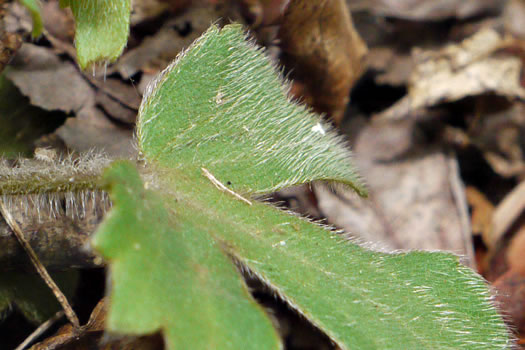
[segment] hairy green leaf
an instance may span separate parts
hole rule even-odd
[[[94,63],[101,61],[115,61],[121,54],[126,45],[129,34],[129,30],[131,6],[130,0],[120,0],[116,1],[102,0],[61,0],[59,4],[63,7],[70,6],[76,21],[75,41],[77,52],[79,65],[83,69]]]
[[[263,52],[245,40],[238,27],[228,27],[220,33],[214,26],[207,34],[198,39],[188,51],[166,69],[150,87],[141,109],[137,132],[140,146],[147,159],[194,174],[201,173],[201,167],[205,167],[223,182],[230,181],[232,189],[245,193],[257,193],[274,191],[287,186],[321,179],[341,182],[351,185],[361,194],[366,193],[350,162],[351,156],[342,139],[336,135],[331,126],[305,108],[290,101],[287,95],[289,88],[264,56]]]
[[[324,332],[343,349],[448,349],[469,348],[475,344],[475,349],[502,349],[509,345],[506,328],[491,302],[488,288],[480,276],[460,263],[458,257],[445,253],[416,252],[397,254],[389,254],[370,251],[348,241],[342,236],[265,204],[255,202],[250,206],[227,193],[217,191],[212,184],[207,184],[186,178],[176,171],[169,187],[179,188],[177,221],[192,222],[196,230],[207,232],[225,245],[230,253],[246,269],[258,277],[280,297]]]
[[[150,333],[163,329],[169,349],[280,349],[276,332],[262,310],[251,298],[232,262],[224,254],[219,243],[205,232],[195,229],[191,221],[178,221],[176,196],[162,196],[143,188],[139,175],[131,163],[117,162],[109,168],[105,176],[114,204],[114,209],[97,233],[94,244],[111,263],[112,295],[111,311],[107,323],[108,329],[136,334]]]
[[[256,276],[280,297],[325,333],[343,349],[503,349],[511,344],[505,326],[492,304],[487,286],[479,275],[459,263],[458,258],[450,254],[420,252],[389,254],[370,251],[326,229],[262,203],[256,202],[249,196],[278,189],[285,186],[319,179],[342,182],[364,192],[350,164],[350,154],[333,131],[316,116],[286,99],[287,87],[263,53],[247,40],[239,26],[228,26],[221,30],[213,27],[161,75],[148,91],[141,107],[137,129],[139,145],[150,174],[146,183],[162,196],[141,189],[136,178],[118,168],[120,176],[110,176],[117,210],[107,220],[95,242],[110,260],[112,274],[135,280],[130,284],[114,276],[110,318],[113,331],[142,332],[158,329],[161,325],[142,327],[144,315],[159,313],[157,309],[178,310],[171,302],[180,297],[179,303],[193,303],[196,298],[185,293],[200,274],[194,271],[174,289],[172,298],[157,302],[154,308],[141,298],[131,307],[135,295],[157,295],[151,285],[163,285],[173,271],[185,269],[188,254],[207,270],[230,266],[224,261],[217,265],[203,259],[222,253],[206,250],[207,256],[198,255],[204,247],[219,246],[244,269]],[[205,305],[232,316],[229,331],[215,330],[208,336],[223,339],[244,331],[246,313],[259,311],[247,309],[243,312],[219,306],[213,296]],[[209,295],[217,288],[227,288],[232,282],[218,274],[211,274],[200,292]],[[176,311],[178,323],[191,324],[198,328],[209,314],[194,317]],[[158,258],[165,253],[183,257],[170,265]],[[193,335],[167,327],[168,339]],[[131,255],[146,268],[148,278],[140,273],[136,263],[126,262]],[[237,303],[250,303],[250,298],[246,295],[238,297]],[[140,253],[132,251],[134,242],[139,242]],[[140,311],[131,318],[132,308]],[[143,278],[135,282],[136,273]]]

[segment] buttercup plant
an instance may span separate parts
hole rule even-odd
[[[249,41],[239,24],[220,28],[213,26],[171,64],[148,88],[140,108],[136,132],[142,162],[116,161],[89,174],[78,174],[66,185],[35,186],[39,178],[50,181],[36,172],[20,181],[29,183],[12,186],[13,174],[0,174],[0,193],[5,201],[14,196],[66,192],[80,195],[85,189],[108,192],[113,204],[91,243],[107,262],[111,281],[109,291],[110,303],[106,331],[136,335],[162,330],[168,349],[279,349],[283,346],[269,317],[250,295],[239,269],[252,275],[343,349],[503,349],[512,346],[507,330],[493,303],[485,281],[451,254],[439,252],[380,253],[368,250],[325,228],[256,200],[257,196],[288,186],[319,180],[350,186],[362,195],[366,192],[351,164],[351,154],[340,137],[319,117],[286,97],[289,87],[263,52]],[[85,21],[104,8],[98,0]],[[79,0],[77,20],[84,15]]]

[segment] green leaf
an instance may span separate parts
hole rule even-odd
[[[32,35],[34,39],[42,34],[43,27],[43,24],[40,11],[40,4],[39,0],[21,0],[22,4],[30,11],[32,18],[33,22],[33,26]]]
[[[63,7],[70,7],[75,18],[76,24],[75,41],[79,64],[82,69],[86,68],[90,65],[100,61],[115,61],[121,54],[127,43],[129,32],[131,5],[129,0],[61,0],[59,4]]]
[[[28,320],[39,324],[49,318],[61,308],[60,305],[51,291],[39,275],[35,274],[9,271],[0,273],[0,313],[5,311],[12,306],[16,306],[24,315]],[[76,271],[52,273],[52,277],[62,291],[67,297],[71,297],[77,285],[78,275]]]
[[[210,274],[205,284],[194,284],[200,270],[223,268],[227,262],[213,263],[205,258],[219,259],[221,251],[209,250],[217,245],[245,269],[260,279],[280,297],[330,337],[341,349],[503,349],[510,345],[506,327],[491,302],[489,290],[481,277],[463,265],[452,254],[420,252],[389,254],[369,251],[326,229],[262,203],[255,202],[250,196],[294,184],[320,179],[342,182],[364,192],[349,162],[350,156],[339,137],[305,108],[289,102],[286,96],[287,88],[262,52],[246,40],[240,26],[228,26],[221,30],[213,27],[160,76],[146,94],[140,110],[137,131],[140,149],[146,161],[147,185],[162,195],[139,189],[137,177],[119,169],[119,176],[110,176],[117,211],[110,215],[94,241],[110,260],[114,277],[110,313],[111,330],[124,332],[150,332],[163,326],[156,322],[143,328],[144,318],[160,319],[158,308],[172,312],[189,328],[200,328],[210,314],[194,316],[182,313],[172,302],[193,305],[196,297],[187,294],[186,289],[210,296],[218,289],[230,286],[234,277],[223,277],[220,273]],[[258,310],[231,311],[232,304],[222,308],[215,297],[205,304],[231,317],[228,330],[216,329],[206,336],[207,341],[245,333],[247,312],[257,314]],[[189,271],[186,259],[200,261],[201,267],[182,278],[170,295],[152,306],[146,296],[158,296],[157,288],[168,290],[164,285],[173,271]],[[182,344],[194,335],[174,325],[164,328],[170,340],[178,336]],[[237,303],[251,302],[247,295],[238,296]],[[160,256],[176,256],[168,264]],[[207,348],[205,341],[191,348]],[[141,251],[132,252],[136,241]],[[233,345],[229,348],[242,349],[246,346]],[[169,348],[179,348],[171,340]],[[141,263],[128,262],[132,257]],[[118,276],[135,282],[122,281]],[[140,274],[143,267],[148,275]]]
[[[196,230],[207,232],[223,243],[242,266],[258,277],[286,302],[324,332],[343,349],[449,349],[468,348],[474,344],[476,349],[503,349],[510,344],[505,325],[490,301],[491,297],[487,286],[480,276],[460,263],[458,257],[445,253],[416,252],[399,254],[388,254],[369,251],[323,228],[262,203],[255,203],[250,206],[226,193],[219,192],[211,185],[205,190],[205,184],[197,181],[180,182],[185,177],[177,171],[168,188],[179,188],[177,221],[192,223]]]
[[[220,35],[218,28],[214,27],[194,43],[192,47],[157,78],[142,104],[137,129],[139,144],[147,159],[199,176],[202,167],[207,167],[220,181],[232,183],[232,189],[245,193],[265,193],[293,185],[321,179],[341,182],[351,185],[362,195],[366,192],[351,164],[351,155],[341,137],[337,136],[330,126],[304,107],[288,101],[287,93],[289,88],[264,56],[263,52],[247,41],[236,26],[223,29]]]
[[[131,163],[117,162],[111,166],[105,175],[114,204],[114,208],[109,217],[100,228],[93,242],[95,247],[111,262],[112,296],[111,310],[107,322],[107,329],[135,334],[151,333],[163,329],[169,349],[280,349],[276,332],[260,307],[252,300],[246,287],[232,262],[225,256],[219,244],[203,231],[195,230],[191,222],[177,221],[176,197],[163,197],[144,188],[136,170]]]

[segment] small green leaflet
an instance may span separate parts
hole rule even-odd
[[[75,34],[75,43],[77,51],[77,59],[82,70],[95,63],[105,61],[115,61],[121,54],[127,43],[129,32],[131,5],[131,0],[120,0],[116,1],[102,0],[60,0],[61,7],[70,7],[75,18],[76,29]]]
[[[176,199],[145,190],[137,171],[131,163],[121,162],[113,165],[105,174],[105,179],[115,206],[109,217],[99,229],[93,243],[111,263],[112,296],[111,310],[107,322],[107,328],[111,331],[119,331],[134,334],[150,333],[163,329],[169,349],[279,349],[277,333],[261,308],[251,298],[247,289],[233,264],[223,252],[219,243],[205,232],[193,229],[192,222],[178,220]]]

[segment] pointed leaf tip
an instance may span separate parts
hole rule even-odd
[[[198,171],[203,167],[210,170],[221,182],[230,183],[233,190],[248,193],[260,193],[274,191],[287,186],[318,180],[342,182],[355,188],[359,194],[367,194],[351,162],[351,154],[343,140],[329,124],[303,106],[291,101],[288,96],[289,87],[265,53],[248,40],[240,25],[230,25],[220,30],[215,26],[211,28],[162,73],[150,87],[143,100],[137,125],[139,145],[147,160],[157,162],[163,166]]]
[[[60,7],[70,7],[74,15],[76,27],[75,32],[75,41],[78,62],[81,68],[85,69],[92,64],[99,62],[113,62],[120,56],[126,46],[129,34],[131,7],[131,0],[107,1],[109,0],[60,0]]]

